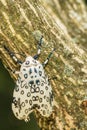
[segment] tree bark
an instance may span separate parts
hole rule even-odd
[[[0,57],[5,67],[9,72],[12,78],[13,78],[15,82],[18,77],[7,68],[14,70],[19,70],[20,66],[14,62],[6,51],[3,46],[7,46],[20,60],[24,61],[26,59],[20,54],[25,54],[26,56],[31,55],[33,56],[36,52],[37,44],[42,34],[44,36],[41,54],[40,61],[44,61],[49,53],[53,47],[56,47],[56,50],[51,60],[46,68],[48,75],[53,76],[57,76],[57,80],[51,80],[52,87],[54,91],[55,97],[55,103],[54,110],[52,114],[49,118],[44,118],[37,112],[35,112],[36,117],[39,125],[42,130],[87,130],[87,114],[86,116],[87,104],[84,105],[83,101],[87,100],[87,42],[87,8],[85,5],[83,0],[74,0],[76,1],[68,0],[49,0],[51,1],[45,0],[6,0],[0,0]]]

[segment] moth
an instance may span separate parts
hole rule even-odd
[[[51,114],[53,110],[53,99],[54,101],[53,91],[51,85],[49,81],[49,79],[45,71],[45,68],[51,56],[55,50],[55,48],[52,50],[45,61],[46,62],[40,63],[40,61],[38,59],[41,52],[42,38],[43,38],[42,36],[38,44],[37,53],[34,57],[30,56],[26,57],[24,62],[23,62],[18,59],[17,58],[14,53],[10,51],[7,47],[7,46],[4,45],[4,47],[7,52],[12,58],[16,63],[20,64],[20,69],[18,73],[18,78],[16,82],[16,85],[14,89],[13,96],[12,109],[14,114],[19,120],[23,120],[27,122],[29,119],[29,114],[33,112],[36,109],[41,115],[45,117],[49,117]],[[15,73],[16,75],[16,70]]]

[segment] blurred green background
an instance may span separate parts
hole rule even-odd
[[[33,114],[30,115],[30,121],[27,123],[23,121],[18,120],[14,115],[11,108],[12,98],[13,92],[15,85],[15,83],[14,83],[6,69],[4,67],[1,61],[0,62],[0,130],[40,130],[40,129],[37,124],[36,120]]]

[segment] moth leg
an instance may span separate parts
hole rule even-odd
[[[21,65],[22,63],[23,62],[18,59],[17,58],[13,52],[11,52],[4,44],[4,48],[8,53],[13,60],[17,63]]]
[[[52,55],[55,50],[55,47],[50,53],[47,58],[42,65],[45,67],[48,63]]]
[[[14,70],[13,73],[17,75],[19,75],[20,71],[18,71]]]
[[[32,58],[37,59],[38,59],[41,52],[41,46],[43,42],[42,38],[43,40],[43,36],[41,36],[41,37],[38,44],[37,50],[37,54]]]
[[[12,70],[11,68],[7,67],[7,69],[11,71],[13,73],[17,75],[21,72],[20,71]]]

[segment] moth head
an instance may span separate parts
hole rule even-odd
[[[35,65],[35,67],[38,63],[38,61],[33,58],[34,57],[29,56],[25,59],[24,66],[28,67],[29,66]]]

